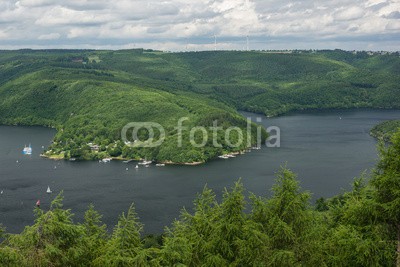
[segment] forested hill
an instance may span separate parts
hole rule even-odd
[[[384,54],[355,53],[342,51],[296,51],[292,53],[223,51],[171,53],[150,50],[136,49],[113,51],[83,50],[25,50],[0,52],[0,123],[54,126],[59,130],[50,151],[52,156],[86,158],[101,158],[109,155],[130,158],[151,158],[161,161],[186,162],[203,162],[218,155],[234,150],[224,143],[222,148],[215,148],[208,144],[203,148],[193,148],[186,139],[182,148],[176,148],[177,134],[175,128],[178,118],[185,116],[190,118],[187,126],[210,126],[216,118],[225,128],[234,125],[245,129],[246,123],[236,110],[252,111],[276,116],[288,111],[315,108],[351,108],[355,107],[400,108],[400,59],[398,53]],[[128,148],[121,142],[116,142],[120,137],[120,132],[125,123],[134,121],[154,121],[163,125],[167,132],[166,142],[157,149],[140,149]],[[86,145],[88,142],[100,145],[100,153],[94,155]],[[184,138],[190,134],[186,130]]]
[[[394,133],[400,129],[400,120],[389,120],[391,121],[386,121],[379,124],[373,127],[370,132],[373,137],[383,140],[386,142],[390,142],[390,140]]]

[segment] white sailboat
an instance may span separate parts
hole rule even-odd
[[[52,192],[49,186],[48,187],[46,193],[51,194]]]

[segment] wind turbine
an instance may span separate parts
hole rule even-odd
[[[217,49],[217,37],[214,33],[214,51],[218,50]]]

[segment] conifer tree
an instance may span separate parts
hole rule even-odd
[[[10,248],[14,248],[23,258],[22,266],[53,266],[74,265],[78,264],[80,255],[81,242],[83,234],[83,228],[73,223],[72,218],[73,215],[70,210],[63,209],[63,196],[61,192],[52,202],[49,210],[47,212],[35,207],[36,220],[34,226],[26,226],[23,232],[18,235],[11,235],[7,238],[7,242]]]
[[[82,224],[83,228],[84,234],[83,240],[82,255],[80,260],[82,265],[89,265],[92,261],[100,256],[101,250],[105,244],[107,238],[106,225],[102,223],[101,219],[102,217],[94,208],[94,204],[90,204],[87,211],[85,212],[84,219],[84,223]]]
[[[388,225],[393,233],[394,233],[393,238],[397,243],[397,261],[396,266],[400,267],[400,130],[392,136],[391,141],[392,145],[385,147],[383,143],[380,146],[380,160],[378,164],[376,172],[371,182],[376,189],[376,200],[381,209],[380,214],[382,218]]]
[[[140,235],[143,229],[143,225],[139,222],[133,203],[125,216],[124,212],[120,217],[118,222],[113,231],[112,237],[107,242],[102,250],[102,255],[93,261],[95,266],[142,266],[157,265],[157,261],[152,258],[151,250],[144,249],[142,244]]]

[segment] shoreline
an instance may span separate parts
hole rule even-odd
[[[196,166],[201,165],[206,163],[206,161],[188,162],[181,162],[165,161],[161,161],[158,163],[169,165],[193,166]],[[71,161],[67,159],[66,159],[61,155],[47,155],[42,153],[41,152],[40,157],[51,160],[60,161],[60,160]],[[122,161],[134,161],[138,162],[146,159],[139,158],[141,159],[135,159],[119,157],[108,157],[113,160]],[[231,155],[238,156],[246,153],[246,149],[241,151],[232,152],[225,154],[220,155],[218,156]],[[94,160],[81,160],[84,161],[96,161]],[[217,159],[217,158],[218,157],[214,158]]]
[[[200,165],[205,163],[205,161],[193,162],[179,162],[165,161],[160,162],[163,164],[170,165],[174,165],[191,166],[195,166]]]
[[[195,166],[200,165],[205,163],[205,161],[193,162],[179,162],[165,161],[161,161],[160,163],[168,165],[174,165],[191,166]],[[62,160],[69,161],[71,160],[66,159],[62,156],[58,155],[47,155],[42,153],[41,152],[40,157],[51,160],[60,161]],[[119,157],[109,157],[113,160],[120,161],[137,161],[137,162],[145,160],[146,159],[139,158],[141,159],[135,159]],[[80,160],[83,161],[97,161],[95,160]]]
[[[59,155],[49,155],[51,156],[42,153],[41,152],[40,157],[52,160],[60,161],[61,160],[66,160],[62,155],[62,157]]]

